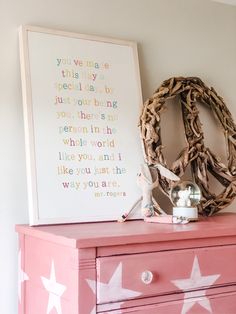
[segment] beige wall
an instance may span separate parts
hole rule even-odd
[[[0,27],[1,48],[0,53],[0,123],[1,127],[0,140],[2,144],[0,157],[1,161],[0,186],[0,245],[1,249],[0,258],[0,305],[1,313],[8,314],[17,314],[17,240],[14,230],[15,223],[28,223],[23,125],[17,29],[20,24],[29,24],[118,38],[137,41],[139,45],[139,50],[143,95],[144,99],[151,95],[156,87],[165,79],[175,75],[196,75],[202,78],[208,85],[213,85],[216,89],[225,99],[236,119],[236,95],[235,91],[236,75],[236,7],[229,6],[205,0],[82,0],[0,0],[0,10],[1,14]],[[179,129],[178,113],[172,107],[163,118],[165,122],[163,127],[164,131],[163,138],[166,145],[169,158],[174,158],[179,148],[173,148],[176,138],[181,147],[181,133],[176,134],[176,128]],[[207,123],[212,119],[204,113],[202,118],[207,124],[206,128],[209,142],[214,146],[220,147],[219,151],[222,152],[223,146],[218,144],[214,128]]]

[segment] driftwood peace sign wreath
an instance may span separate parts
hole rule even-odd
[[[236,127],[233,121],[232,116],[221,97],[217,95],[216,91],[212,87],[208,88],[198,77],[174,77],[163,82],[163,84],[155,91],[154,95],[145,102],[140,119],[141,134],[148,165],[153,166],[160,164],[167,168],[180,177],[183,175],[188,165],[190,164],[193,178],[200,188],[202,193],[202,199],[198,209],[199,213],[209,216],[219,211],[227,206],[232,202],[236,195]],[[173,163],[171,167],[168,168],[163,152],[160,123],[161,119],[161,112],[164,108],[166,100],[177,96],[178,94],[181,104],[186,142],[186,146]],[[220,160],[209,148],[204,146],[204,135],[202,130],[197,108],[196,102],[206,105],[211,109],[220,123],[223,129],[226,142],[228,165],[223,164]],[[208,171],[223,185],[223,190],[218,196],[209,190],[209,186]],[[159,184],[160,189],[168,196],[173,183],[169,180],[161,175],[157,168]]]

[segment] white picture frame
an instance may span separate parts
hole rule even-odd
[[[133,42],[87,35],[43,28],[35,26],[25,25],[20,27],[20,52],[26,155],[29,214],[29,225],[52,224],[117,220],[123,213],[128,211],[140,196],[141,192],[136,183],[136,176],[143,161],[143,156],[138,126],[138,122],[142,101],[137,49],[137,44]],[[140,213],[137,209],[130,218],[140,218]]]

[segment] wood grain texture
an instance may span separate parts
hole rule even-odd
[[[190,163],[193,178],[200,188],[202,193],[202,199],[198,208],[201,214],[209,216],[221,210],[229,205],[234,199],[236,195],[236,127],[231,114],[223,100],[216,92],[213,87],[209,88],[198,77],[174,77],[166,80],[144,104],[140,120],[141,137],[142,137],[147,162],[151,167],[160,164],[168,168],[163,152],[163,145],[161,137],[161,114],[165,107],[166,101],[171,98],[178,98],[181,104],[183,120],[185,131],[186,146],[180,153],[169,169],[181,178]],[[204,136],[197,106],[197,102],[209,107],[219,122],[225,137],[227,152],[228,165],[225,165],[204,143]],[[160,189],[169,197],[170,190],[173,185],[173,181],[169,180],[161,175],[157,168],[157,174]],[[218,195],[210,191],[208,172],[214,176],[223,186],[223,191]]]

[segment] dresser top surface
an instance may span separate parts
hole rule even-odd
[[[157,242],[203,238],[221,237],[226,236],[236,236],[236,213],[222,213],[211,217],[201,217],[198,222],[192,222],[184,225],[178,224],[147,223],[141,220],[131,221],[127,221],[123,223],[113,222],[103,222],[87,223],[73,224],[55,225],[37,226],[31,227],[27,225],[16,225],[16,231],[21,234],[29,235],[57,243],[73,247],[81,248],[92,247],[99,247],[113,245],[133,244],[140,243]]]

